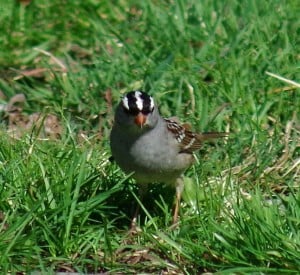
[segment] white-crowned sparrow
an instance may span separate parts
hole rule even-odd
[[[174,119],[167,119],[161,117],[152,97],[146,93],[141,91],[131,91],[123,97],[116,110],[114,123],[110,137],[110,144],[113,157],[122,170],[126,173],[133,173],[132,177],[136,180],[138,184],[142,184],[142,193],[148,183],[157,182],[161,182],[173,185],[176,189],[176,197],[173,218],[173,223],[177,223],[179,207],[181,196],[184,186],[182,174],[194,162],[193,152],[201,147],[202,142],[209,139],[223,137],[228,133],[210,132],[212,133],[195,133],[189,130],[185,124],[181,125]]]

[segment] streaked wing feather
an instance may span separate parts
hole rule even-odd
[[[228,136],[228,133],[217,132],[199,133],[192,132],[185,124],[181,125],[178,122],[171,119],[164,119],[166,120],[168,129],[173,133],[175,137],[179,144],[180,152],[192,153],[193,152],[201,148],[202,142],[204,141]]]

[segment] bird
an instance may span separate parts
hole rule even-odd
[[[193,163],[195,159],[193,153],[201,148],[204,141],[228,136],[227,132],[215,132],[199,133],[193,132],[187,124],[181,124],[177,118],[163,118],[160,114],[159,110],[152,96],[143,91],[135,90],[127,93],[123,96],[116,109],[112,129],[110,135],[110,145],[112,156],[122,171],[134,178],[136,182],[140,187],[140,193],[141,198],[147,191],[147,185],[150,183],[162,183],[170,185],[175,188],[175,200],[173,212],[172,223],[174,225],[178,223],[179,210],[182,193],[184,189],[184,185],[183,174]],[[138,206],[130,226],[135,227],[138,214]]]

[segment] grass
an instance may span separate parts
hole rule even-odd
[[[216,272],[220,274],[245,273],[298,273],[300,264],[300,211],[299,88],[265,73],[269,72],[299,83],[299,17],[300,7],[297,1],[191,1],[55,1],[32,1],[27,5],[18,1],[0,1],[0,43],[1,139],[0,154],[0,269],[2,273],[26,273],[34,271],[51,274],[56,271],[128,273],[199,274],[206,272]],[[182,121],[188,120],[197,131],[219,130],[231,132],[229,140],[204,145],[197,157],[197,163],[186,172],[184,198],[182,203],[180,227],[170,230],[173,190],[154,184],[148,197],[143,203],[143,213],[140,219],[141,232],[135,236],[128,236],[128,227],[136,199],[136,185],[109,159],[110,155],[108,138],[113,119],[113,108],[119,100],[121,94],[132,89],[142,89],[154,95],[164,116],[177,115]],[[27,99],[14,103],[11,99],[22,92]],[[37,114],[41,119],[39,124],[29,122]],[[60,126],[55,126],[49,115],[55,116]],[[43,126],[49,120],[50,130]]]

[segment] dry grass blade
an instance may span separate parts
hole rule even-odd
[[[296,90],[298,87],[296,86],[284,86],[286,87],[275,88],[277,89],[273,89],[267,93],[271,94],[274,93],[278,93],[290,91]]]
[[[35,68],[37,69],[32,69],[21,71],[19,75],[13,78],[15,81],[23,78],[24,77],[30,77],[39,78],[43,78],[45,74],[48,70],[49,69],[43,68]]]
[[[281,76],[267,71],[266,74],[270,76],[278,79],[289,84],[293,85],[295,87],[300,88],[300,84],[292,80],[290,80]]]
[[[34,50],[35,50],[42,53],[47,56],[49,56],[52,61],[60,67],[63,72],[67,72],[68,71],[67,67],[62,63],[64,62],[61,61],[51,53],[42,49],[38,48],[34,48]]]

